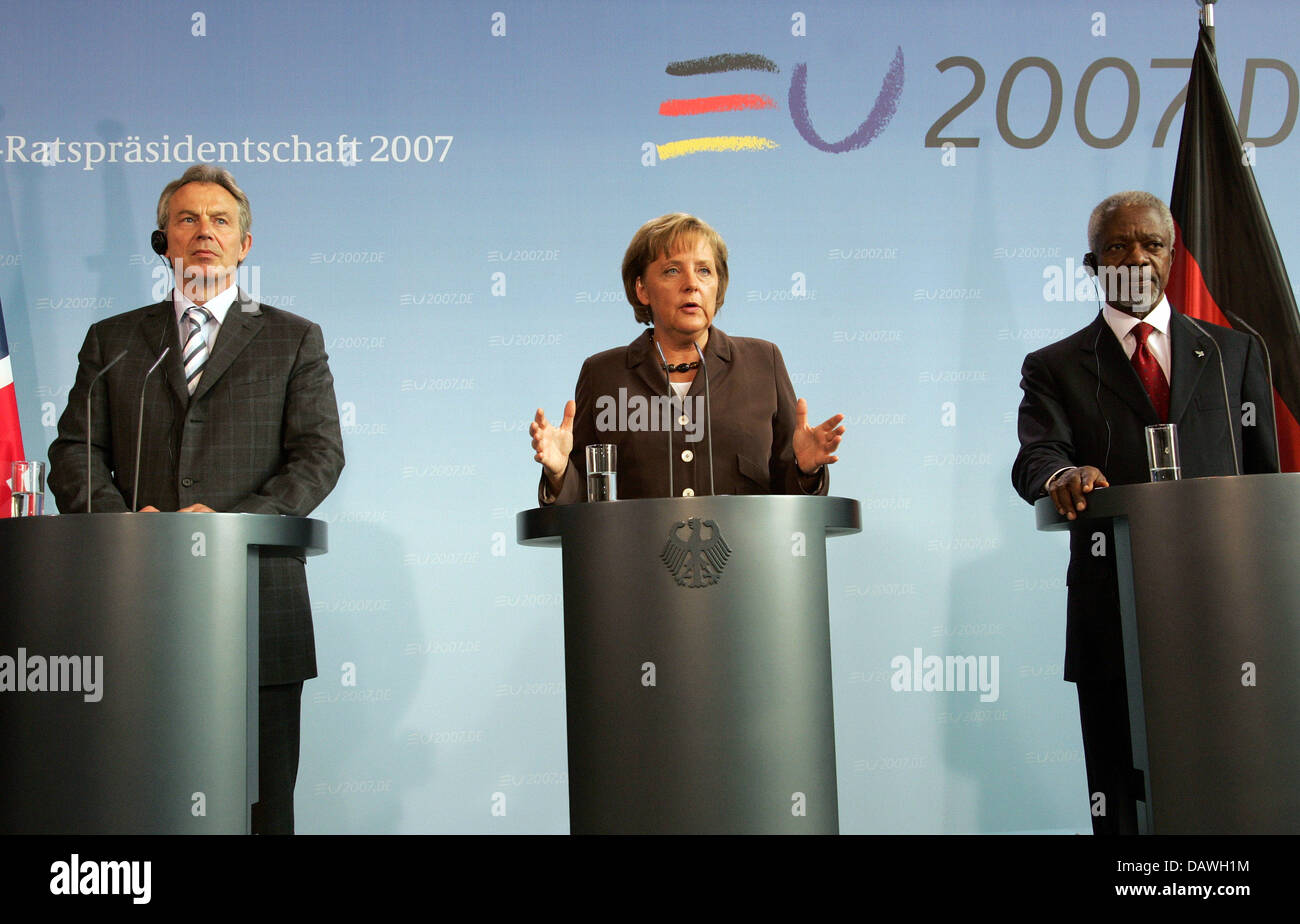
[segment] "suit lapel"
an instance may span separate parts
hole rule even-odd
[[[1170,422],[1179,423],[1190,402],[1215,346],[1198,328],[1177,311],[1171,313],[1170,335],[1171,369]]]
[[[718,328],[712,326],[704,351],[708,367],[707,372],[710,389],[716,386],[728,376],[732,363],[732,345],[729,338]],[[700,373],[693,379],[688,395],[703,395],[705,375]]]
[[[261,329],[265,320],[259,304],[252,301],[242,292],[227,312],[211,355],[206,364],[191,401],[195,401],[207,394]]]
[[[627,351],[627,366],[637,374],[646,384],[651,394],[667,394],[667,387],[659,353],[652,340],[652,331],[647,331],[630,344]]]
[[[167,357],[163,360],[162,371],[173,392],[183,407],[189,400],[182,361],[178,327],[172,302],[168,300],[149,307],[141,322],[140,329],[150,355],[157,356],[164,348],[171,347]]]
[[[1100,377],[1100,387],[1107,389],[1129,405],[1145,424],[1155,424],[1160,422],[1147,393],[1114,333],[1100,314],[1086,330],[1081,345],[1081,363],[1092,375]]]

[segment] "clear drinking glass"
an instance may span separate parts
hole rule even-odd
[[[1181,465],[1176,424],[1149,425],[1145,429],[1146,443],[1151,481],[1156,482],[1177,480],[1181,479]]]
[[[587,492],[588,502],[617,500],[616,480],[617,476],[617,450],[614,444],[592,444],[585,447],[587,471]]]
[[[36,461],[14,461],[11,466],[11,517],[43,516],[45,492],[46,466],[44,462]]]

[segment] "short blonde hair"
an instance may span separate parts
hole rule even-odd
[[[633,308],[637,322],[648,325],[654,323],[650,306],[641,304],[637,296],[636,283],[644,274],[649,264],[671,253],[676,244],[684,238],[701,237],[713,251],[718,284],[715,309],[720,309],[723,303],[728,282],[727,251],[725,243],[717,232],[704,221],[685,213],[670,213],[648,221],[637,231],[627,248],[622,265],[622,274],[627,298]]]

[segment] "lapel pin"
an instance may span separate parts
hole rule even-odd
[[[1198,358],[1204,358],[1205,354],[1205,351],[1198,349],[1194,351]]]

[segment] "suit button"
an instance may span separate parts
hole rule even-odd
[[[694,455],[692,451],[688,449],[689,450],[684,450],[681,454],[681,459],[685,462],[689,462],[693,461]]]
[[[182,479],[182,487],[192,487],[194,483],[194,479],[187,477]]]
[[[693,497],[695,493],[692,488],[687,488],[683,490],[682,495],[684,497]]]

